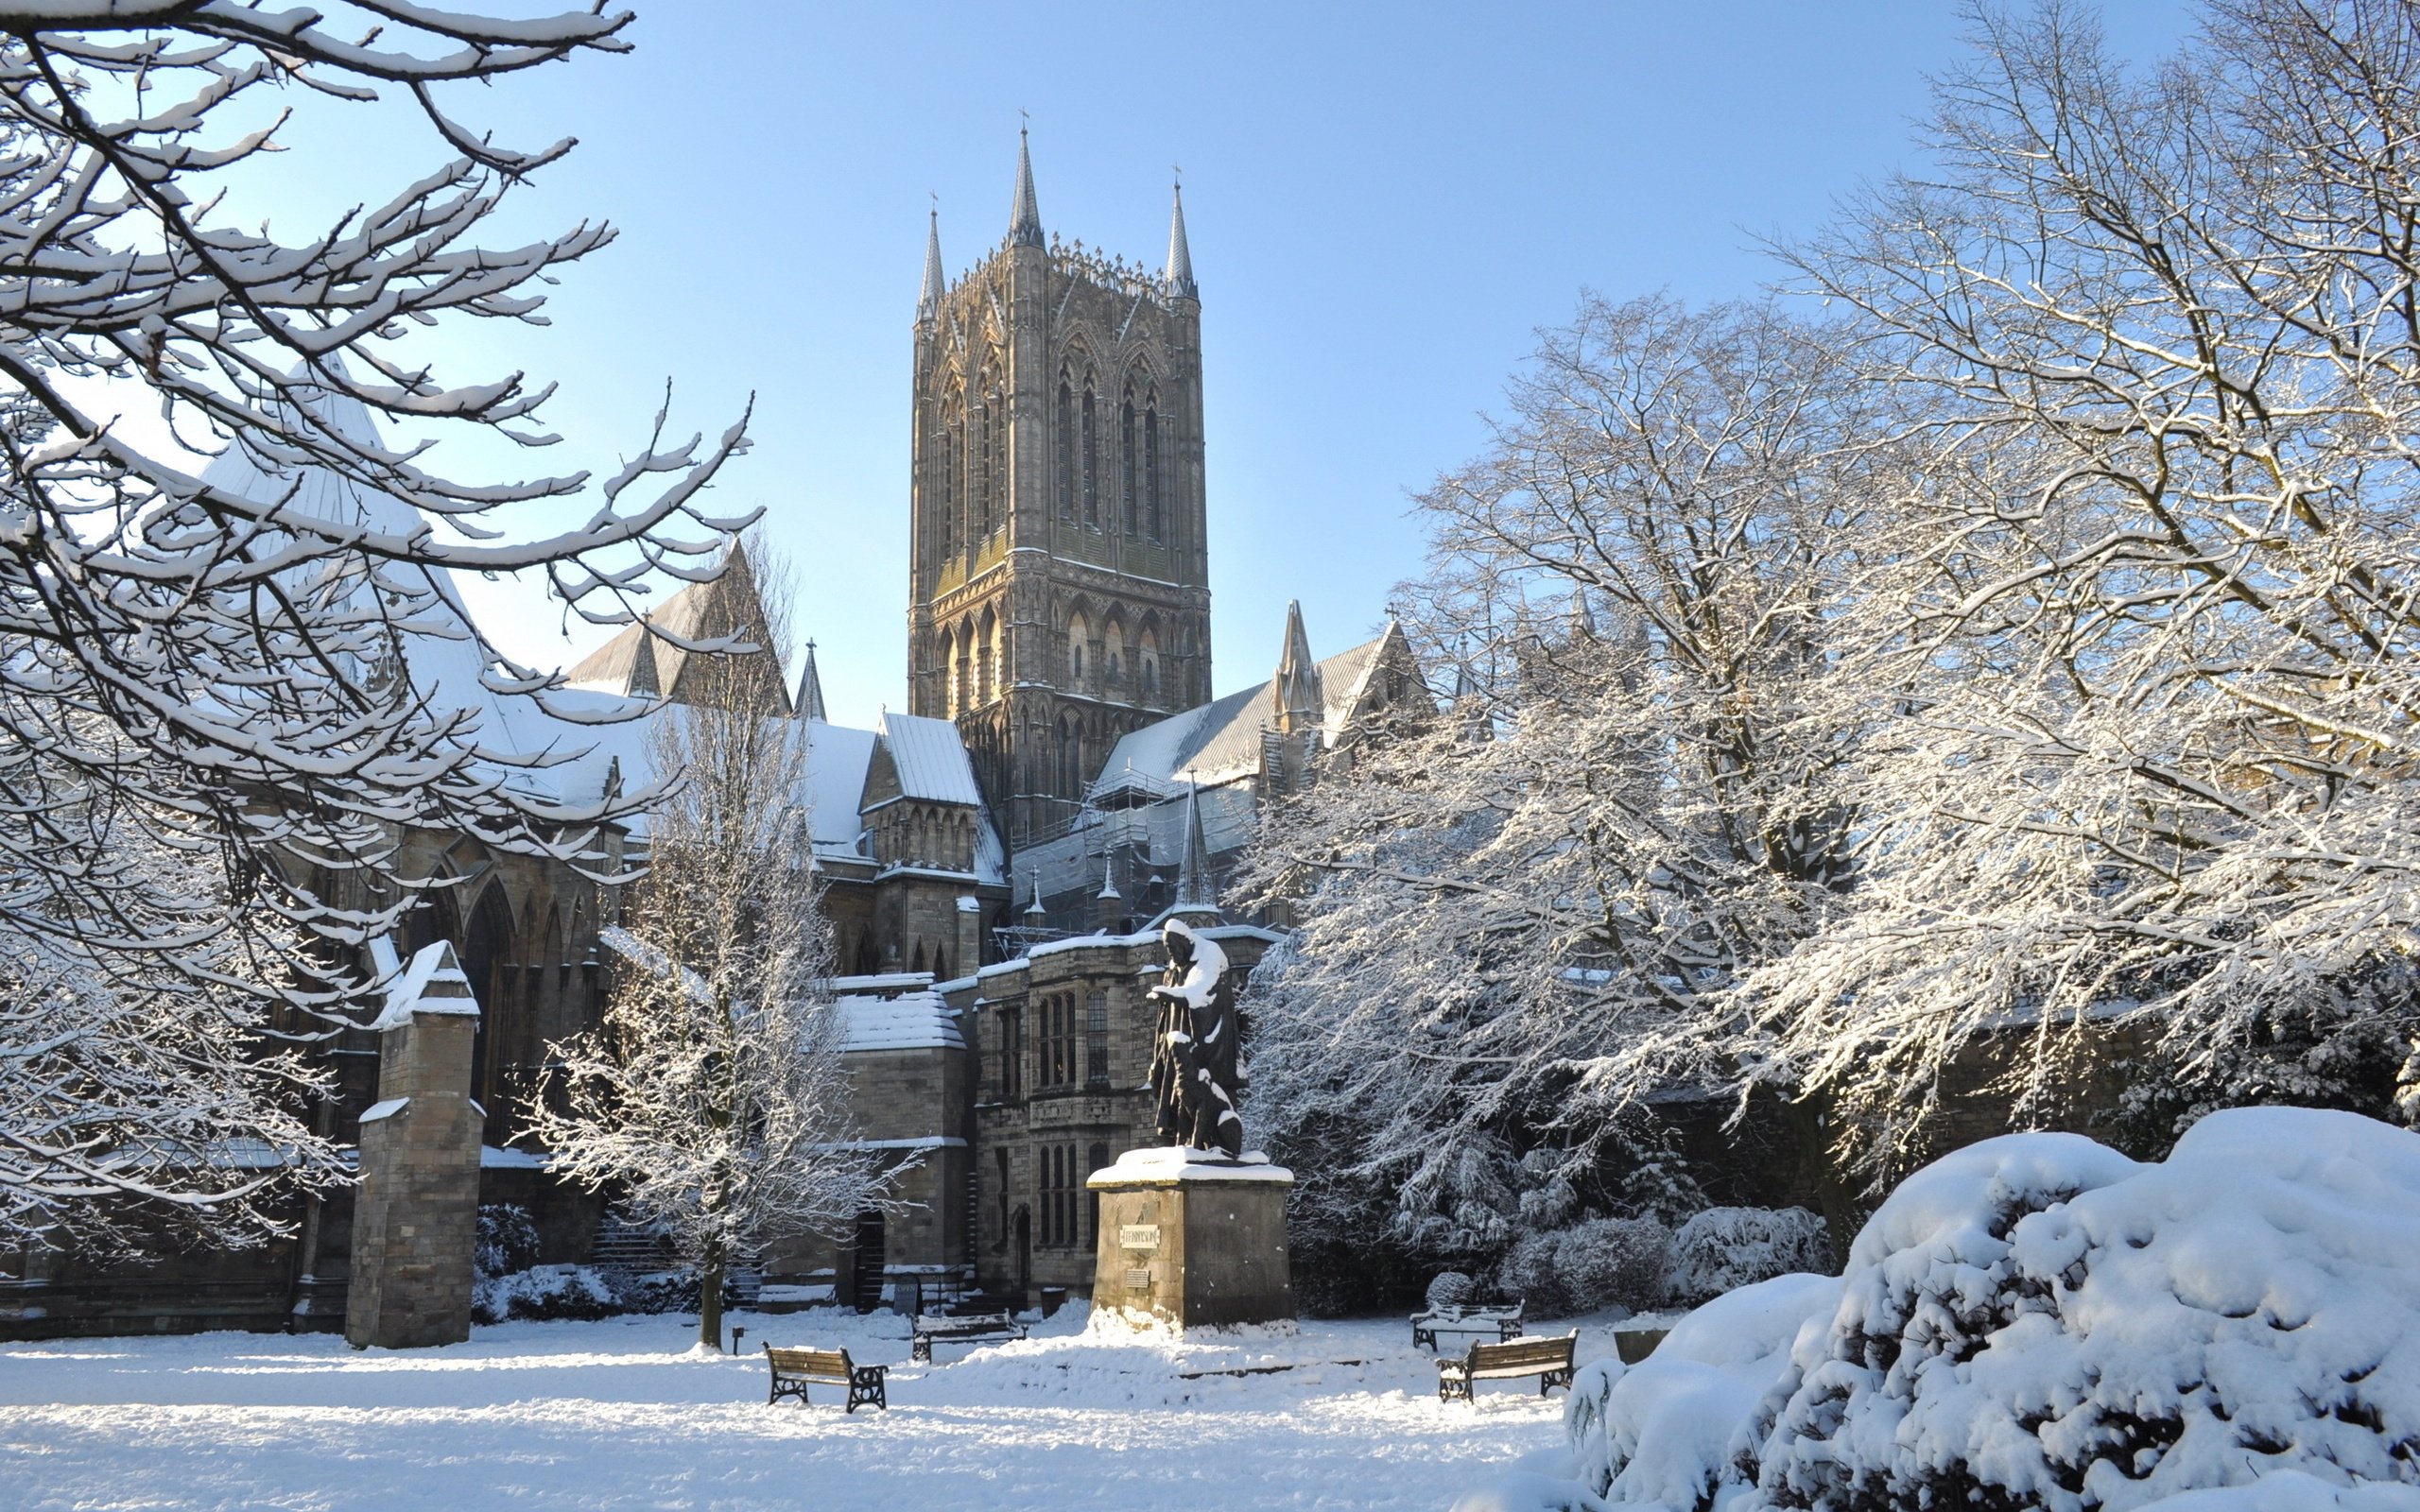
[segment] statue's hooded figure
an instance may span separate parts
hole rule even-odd
[[[1169,957],[1161,984],[1150,990],[1161,1005],[1149,1081],[1156,1096],[1158,1131],[1169,1143],[1241,1156],[1242,1125],[1236,1109],[1240,1031],[1225,954],[1215,941],[1202,937],[1181,919],[1170,919],[1163,932]]]

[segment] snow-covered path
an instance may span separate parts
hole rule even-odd
[[[434,1351],[355,1353],[336,1338],[232,1334],[0,1346],[0,1504],[11,1508],[631,1508],[1120,1509],[1185,1504],[1250,1508],[1444,1508],[1491,1464],[1560,1443],[1561,1392],[1547,1403],[1516,1383],[1483,1389],[1476,1407],[1436,1401],[1434,1369],[1398,1320],[1305,1324],[1300,1335],[1190,1343],[1101,1340],[1065,1314],[1025,1342],[969,1350],[943,1346],[936,1365],[911,1365],[904,1319],[822,1314],[735,1318],[759,1342],[845,1346],[858,1361],[890,1363],[890,1410],[844,1417],[826,1389],[810,1408],[765,1405],[762,1360],[684,1357],[693,1324],[668,1317],[485,1327],[467,1345]],[[1611,1351],[1604,1329],[1583,1332],[1581,1359]],[[1337,1360],[1248,1376],[1199,1373]]]

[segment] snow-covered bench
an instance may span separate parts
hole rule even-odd
[[[1026,1338],[1027,1328],[1007,1312],[959,1315],[916,1315],[911,1321],[912,1339],[911,1355],[916,1362],[930,1363],[934,1342],[974,1343],[997,1342]]]
[[[786,1395],[796,1397],[804,1405],[809,1401],[806,1389],[808,1383],[824,1383],[847,1388],[845,1412],[853,1413],[857,1404],[871,1404],[887,1410],[886,1366],[855,1366],[845,1349],[832,1351],[779,1348],[764,1345],[771,1375],[769,1406]]]
[[[1475,1342],[1463,1359],[1438,1359],[1441,1401],[1472,1399],[1474,1383],[1479,1380],[1511,1379],[1538,1375],[1542,1398],[1555,1384],[1570,1387],[1574,1376],[1577,1330],[1560,1337],[1525,1337],[1498,1343]]]
[[[1519,1299],[1504,1304],[1460,1306],[1435,1306],[1411,1317],[1413,1346],[1436,1349],[1438,1332],[1495,1333],[1500,1342],[1517,1338],[1524,1333],[1522,1315],[1526,1300]]]

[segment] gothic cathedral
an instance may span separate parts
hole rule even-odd
[[[1028,155],[1022,135],[1011,219],[1006,240],[952,285],[943,280],[935,214],[915,324],[909,651],[911,713],[955,720],[1010,849],[1019,851],[1066,831],[1113,746],[1132,730],[1208,700],[1211,687],[1200,323],[1180,195],[1173,211],[1167,269],[1159,274],[1044,235]]]

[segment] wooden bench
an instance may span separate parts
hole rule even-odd
[[[1525,1337],[1498,1343],[1474,1342],[1465,1357],[1439,1359],[1441,1401],[1472,1400],[1474,1383],[1480,1380],[1512,1379],[1538,1375],[1542,1398],[1555,1384],[1570,1387],[1575,1370],[1576,1330],[1562,1337]]]
[[[1435,1307],[1411,1317],[1413,1346],[1436,1349],[1438,1332],[1494,1333],[1501,1343],[1523,1335],[1523,1299],[1505,1304]]]
[[[935,1341],[960,1343],[997,1342],[1026,1338],[1028,1330],[1010,1314],[1004,1313],[958,1315],[916,1315],[911,1321],[913,1360],[929,1364]]]
[[[853,1412],[857,1404],[872,1404],[887,1410],[886,1366],[856,1366],[845,1349],[828,1351],[804,1349],[786,1349],[764,1345],[771,1374],[769,1405],[786,1395],[796,1397],[804,1405],[809,1401],[806,1387],[811,1383],[843,1386],[848,1390],[844,1412]]]

